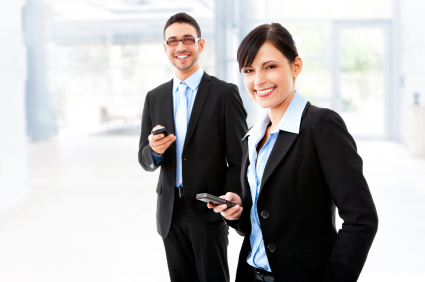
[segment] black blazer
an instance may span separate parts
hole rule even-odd
[[[202,219],[209,222],[221,220],[220,214],[216,214],[207,208],[205,203],[196,199],[196,194],[205,192],[216,195],[222,195],[230,191],[241,195],[240,170],[242,155],[242,139],[247,129],[246,120],[247,115],[236,85],[224,82],[214,77],[204,73],[198,89],[188,125],[182,157],[183,161],[182,170],[184,188],[184,198],[191,210]],[[153,127],[160,125],[165,126],[169,133],[175,134],[172,91],[173,79],[149,92],[146,97],[142,119],[142,125],[138,156],[139,162],[146,171],[155,171],[158,167],[153,160],[151,147],[149,145],[148,137]],[[162,162],[160,163],[161,169],[156,191],[158,195],[157,206],[157,228],[160,235],[165,238],[169,231],[172,215],[174,199],[176,175],[176,149],[175,142],[164,152]]]
[[[344,122],[338,114],[328,109],[319,108],[307,103],[303,113],[299,135],[281,131],[273,148],[264,171],[258,201],[258,211],[267,257],[276,281],[345,281],[356,281],[361,271],[377,230],[378,220],[376,210],[367,184],[362,172],[362,158],[357,154],[355,142],[348,132]],[[252,268],[245,262],[250,250],[250,234],[251,230],[250,211],[252,204],[250,189],[247,178],[248,158],[248,137],[244,141],[244,146],[241,176],[244,209],[238,224],[239,232],[245,235],[239,258],[236,282],[253,281]],[[339,209],[339,214],[344,221],[342,229],[337,232],[335,226],[335,205]]]

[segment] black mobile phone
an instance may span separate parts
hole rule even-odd
[[[207,193],[201,193],[196,195],[196,199],[202,201],[206,202],[206,203],[210,202],[216,205],[226,204],[228,208],[232,207],[236,205],[238,205],[234,202],[228,201],[224,199],[218,197]]]
[[[164,137],[168,136],[169,134],[165,127],[161,128],[154,130],[151,131],[152,135],[164,134]]]

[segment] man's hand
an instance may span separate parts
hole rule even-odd
[[[207,204],[209,209],[213,208],[214,212],[218,213],[220,212],[223,217],[229,220],[236,220],[240,219],[241,214],[243,210],[241,198],[236,194],[231,192],[227,192],[226,195],[221,196],[219,197],[230,201],[235,202],[237,205],[233,207],[229,208],[228,209],[226,204],[220,205],[215,205],[211,203]]]
[[[171,134],[170,134],[164,138],[164,134],[160,134],[154,135],[150,134],[148,137],[149,142],[150,146],[155,154],[160,155],[162,155],[166,150],[176,139],[175,135]],[[160,128],[162,128],[165,126],[158,125],[152,129],[155,130]]]

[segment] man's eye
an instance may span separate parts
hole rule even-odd
[[[193,43],[194,42],[194,38],[190,37],[186,38],[184,38],[183,41],[185,43]]]

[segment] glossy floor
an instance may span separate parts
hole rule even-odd
[[[28,156],[31,189],[27,197],[11,208],[0,212],[0,281],[28,282],[107,281],[169,281],[162,241],[156,231],[155,220],[156,196],[155,190],[158,172],[148,173],[142,170],[137,161],[138,139],[135,135],[99,135],[87,137],[61,137],[48,141],[29,145]],[[406,148],[399,144],[381,141],[358,141],[358,149],[364,161],[364,172],[376,204],[380,220],[378,233],[359,281],[425,281],[425,160],[411,158]],[[232,281],[234,281],[238,253],[242,238],[231,229],[230,235],[229,258]]]

